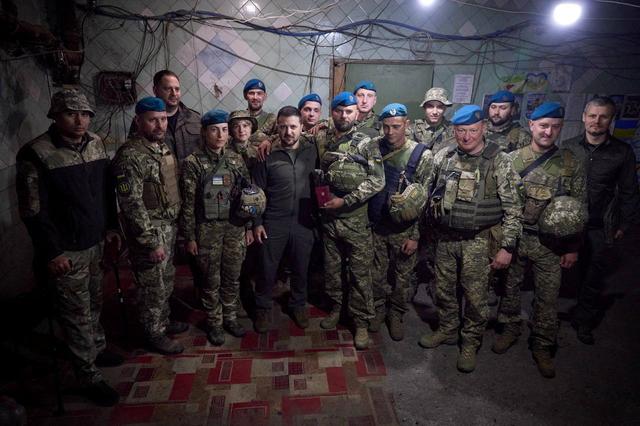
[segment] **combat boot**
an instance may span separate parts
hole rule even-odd
[[[419,345],[424,348],[428,348],[428,349],[437,347],[443,344],[448,345],[455,345],[458,341],[458,334],[446,334],[436,331],[435,333],[423,335],[419,341]]]
[[[514,345],[517,341],[520,334],[520,327],[518,323],[517,327],[515,324],[507,324],[504,327],[503,333],[495,334],[493,346],[491,348],[492,351],[497,354],[503,354],[507,352],[510,347]]]
[[[324,329],[332,329],[336,327],[339,322],[340,318],[341,310],[341,305],[335,304],[332,309],[328,316],[323,319],[320,323],[320,327]]]
[[[477,349],[475,346],[467,345],[462,345],[457,361],[457,369],[464,373],[470,373],[474,371],[476,367],[476,355]]]
[[[230,334],[235,337],[243,337],[246,333],[246,332],[243,326],[236,320],[225,320],[223,323],[223,328]]]
[[[368,331],[375,333],[379,332],[384,321],[386,316],[386,308],[383,304],[383,306],[377,307],[376,310],[375,317],[369,321]]]
[[[220,346],[224,344],[225,340],[223,328],[220,326],[212,326],[207,334],[207,338],[210,343],[214,346]]]
[[[576,322],[572,322],[571,325],[576,331],[576,335],[579,341],[587,345],[595,345],[595,340],[592,331],[591,327],[587,325],[583,325]]]
[[[550,352],[547,350],[541,349],[537,349],[532,352],[534,360],[541,375],[546,378],[555,378],[555,367]]]
[[[399,312],[393,310],[389,313],[388,320],[389,320],[388,324],[389,334],[391,338],[395,341],[399,341],[403,340],[404,336],[403,314]]]
[[[362,326],[358,326],[356,330],[354,337],[354,344],[356,349],[360,350],[367,349],[369,345],[369,338],[367,328]]]
[[[104,407],[108,407],[113,406],[118,403],[120,397],[117,391],[110,386],[103,380],[102,381],[88,385],[83,390],[84,395],[95,404]]]
[[[153,337],[148,340],[148,345],[151,350],[159,353],[165,355],[173,355],[182,353],[184,349],[183,345],[179,342],[169,338],[165,335],[160,335],[162,336]]]
[[[169,335],[174,335],[182,333],[188,330],[189,326],[187,323],[178,321],[171,321],[168,326],[167,324],[166,330],[166,334]]]
[[[114,367],[122,365],[124,362],[124,358],[122,355],[109,351],[105,349],[96,356],[95,363],[96,367]]]
[[[292,313],[292,316],[294,321],[299,328],[305,329],[309,327],[309,321],[307,313],[306,308],[302,307],[300,308],[295,308]]]
[[[270,326],[270,322],[269,318],[270,310],[266,309],[256,309],[256,316],[254,324],[255,331],[259,333],[264,333],[268,331]]]

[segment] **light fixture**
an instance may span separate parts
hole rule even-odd
[[[245,10],[249,13],[255,13],[257,10],[256,6],[251,2],[247,2],[245,5]]]
[[[571,2],[558,3],[554,8],[552,16],[556,24],[562,26],[568,26],[572,25],[578,21],[581,16],[582,12],[582,7],[580,4]]]
[[[418,0],[419,4],[424,7],[428,7],[433,5],[435,2],[435,0]]]

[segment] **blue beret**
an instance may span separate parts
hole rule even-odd
[[[407,109],[405,105],[398,103],[391,103],[384,107],[379,116],[380,121],[386,118],[393,117],[407,117]]]
[[[457,110],[454,114],[451,121],[452,125],[467,125],[474,124],[484,119],[484,114],[480,106],[474,105],[465,105]]]
[[[228,112],[218,109],[212,109],[204,114],[201,118],[201,126],[205,127],[216,124],[227,123],[228,119]]]
[[[489,100],[489,105],[493,103],[513,103],[515,100],[515,96],[510,91],[502,90],[501,90],[492,95]]]
[[[166,107],[165,103],[162,99],[155,97],[146,97],[139,100],[136,105],[135,110],[135,114],[141,114],[145,112],[151,111],[158,112],[162,112],[166,111]]]
[[[341,92],[334,97],[331,103],[331,108],[333,111],[336,107],[341,106],[346,106],[357,105],[357,101],[355,97],[352,93],[348,92]]]
[[[250,79],[245,85],[243,90],[243,94],[245,94],[250,90],[257,89],[262,90],[266,92],[266,87],[262,81],[258,79]]]
[[[363,80],[359,82],[358,82],[355,87],[353,91],[354,95],[359,89],[364,89],[369,90],[376,91],[376,89],[375,84],[371,81],[367,80]]]
[[[306,95],[301,98],[298,104],[298,108],[300,111],[306,102],[316,102],[322,105],[322,101],[320,96],[315,93],[311,93]]]
[[[564,118],[564,113],[565,111],[563,106],[556,102],[544,102],[537,107],[532,113],[530,117],[531,120],[536,120],[544,118]]]

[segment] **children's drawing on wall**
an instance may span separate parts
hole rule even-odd
[[[524,98],[526,103],[526,110],[525,115],[527,119],[529,119],[533,111],[536,108],[545,101],[546,93],[527,93]]]
[[[573,68],[569,65],[556,65],[550,73],[549,79],[550,81],[550,86],[553,92],[558,93],[565,93],[570,91],[571,87],[571,82],[572,72]]]
[[[549,75],[545,72],[530,72],[526,73],[515,74],[504,78],[501,87],[502,89],[511,91],[513,93],[538,92],[545,92],[549,86]]]

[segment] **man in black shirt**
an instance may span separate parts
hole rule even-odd
[[[562,146],[571,149],[584,163],[587,180],[589,219],[587,225],[586,242],[579,256],[583,277],[572,324],[576,328],[578,340],[586,344],[594,344],[595,340],[592,333],[599,312],[597,302],[602,289],[604,279],[608,273],[610,258],[613,253],[613,242],[623,237],[637,221],[640,207],[640,198],[636,173],[636,161],[632,148],[609,134],[609,128],[614,116],[616,108],[614,102],[609,97],[596,97],[587,103],[582,118],[585,128],[584,134],[563,142]]]
[[[256,313],[255,330],[262,333],[269,329],[269,315],[272,304],[272,291],[275,283],[278,266],[284,255],[288,256],[292,270],[289,306],[294,320],[299,327],[306,328],[309,323],[305,307],[307,296],[307,275],[310,255],[313,244],[313,210],[311,180],[317,158],[316,147],[302,135],[302,124],[299,110],[291,106],[286,106],[279,110],[276,121],[279,141],[265,162],[258,164],[253,171],[253,182],[263,189],[267,197],[267,204],[264,214],[254,221],[254,233],[256,241],[262,245],[260,254],[262,273],[256,285]]]

